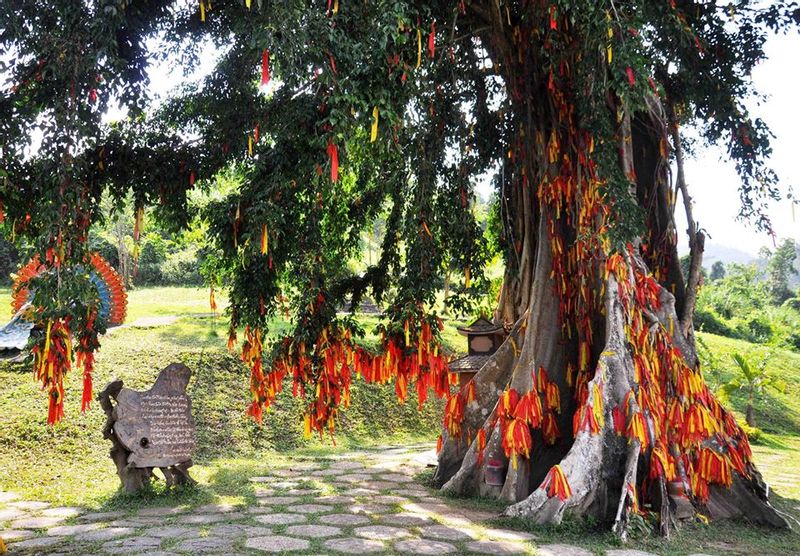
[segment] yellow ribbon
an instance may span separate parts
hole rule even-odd
[[[379,111],[377,106],[375,106],[372,113],[373,119],[371,131],[371,142],[375,142],[377,138],[378,129],[379,115]]]

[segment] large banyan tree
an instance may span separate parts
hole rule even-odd
[[[338,409],[348,406],[351,377],[378,383],[393,381],[401,400],[414,387],[423,401],[429,389],[447,400],[436,481],[448,492],[498,497],[510,503],[505,514],[555,524],[567,513],[606,519],[623,536],[632,514],[652,512],[665,534],[674,521],[699,514],[713,519],[738,517],[782,527],[787,523],[772,508],[743,430],[705,385],[694,347],[692,316],[702,260],[703,234],[693,217],[683,170],[682,126],[694,125],[703,141],[723,145],[739,171],[742,217],[767,230],[765,202],[777,196],[777,178],[766,166],[770,134],[762,121],[750,117],[745,102],[755,95],[750,77],[769,32],[793,30],[799,16],[796,3],[589,0],[439,1],[99,0],[5,1],[0,17],[4,69],[0,102],[0,196],[4,234],[33,241],[46,270],[29,285],[40,333],[31,340],[34,372],[49,397],[51,423],[63,416],[64,378],[77,351],[87,403],[91,396],[92,357],[104,327],[85,275],[88,228],[102,216],[97,207],[103,194],[120,203],[132,198],[139,223],[145,209],[178,228],[191,217],[186,195],[225,174],[238,184],[202,210],[219,253],[215,277],[230,295],[230,348],[236,344],[251,375],[249,414],[258,419],[287,381],[307,401],[306,432],[333,431]],[[495,318],[510,330],[506,342],[470,382],[458,390],[450,384],[434,303],[446,268],[464,272],[446,303],[463,309],[485,286],[486,249],[472,210],[475,183],[492,175],[499,205],[499,239],[507,268]],[[377,352],[363,348],[356,319],[336,313],[346,300],[355,308],[366,293],[388,304]],[[349,272],[343,262],[358,254],[361,232],[385,216],[385,232],[379,258],[362,273]],[[146,69],[153,60],[199,76],[155,101]],[[682,276],[677,258],[676,204],[686,211],[692,262],[689,276]],[[277,310],[290,313],[293,331],[269,344],[268,323]],[[120,122],[103,119],[110,105],[127,114]],[[500,485],[486,482],[486,466],[504,474]],[[732,195],[736,185],[703,183]]]

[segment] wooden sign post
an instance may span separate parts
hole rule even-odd
[[[173,363],[160,372],[152,388],[144,393],[124,388],[122,380],[114,380],[98,395],[98,399],[107,415],[107,421],[103,431],[104,437],[112,441],[113,445],[110,455],[115,464],[124,489],[128,492],[134,492],[149,486],[154,468],[159,468],[164,476],[168,487],[181,484],[195,484],[194,480],[188,474],[196,444],[194,423],[191,412],[191,401],[185,391],[191,376],[191,370],[183,364]]]

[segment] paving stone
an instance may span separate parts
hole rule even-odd
[[[482,540],[471,542],[466,544],[467,551],[482,554],[500,555],[509,554],[521,554],[527,552],[526,547],[522,544],[505,541]],[[567,556],[562,553],[558,556]]]
[[[379,491],[383,490],[392,489],[396,486],[396,483],[388,482],[386,481],[375,480],[371,481],[363,482],[363,486],[370,489]]]
[[[294,513],[311,514],[332,512],[332,509],[330,506],[317,504],[302,504],[300,505],[296,505],[288,506],[287,510]]]
[[[432,523],[431,517],[425,515],[403,512],[402,513],[390,514],[380,516],[380,521],[382,524],[386,524],[409,527],[410,526],[424,526]]]
[[[176,550],[187,552],[191,554],[199,554],[223,552],[229,554],[233,551],[233,542],[231,539],[209,536],[184,540],[178,543],[173,548]]]
[[[388,513],[390,510],[390,508],[384,505],[372,504],[356,504],[347,508],[348,511],[352,513],[369,514],[375,514]]]
[[[188,527],[175,525],[165,525],[159,527],[149,528],[146,532],[148,536],[159,538],[173,538],[177,539],[179,538],[200,537],[200,530]]]
[[[397,483],[408,483],[413,481],[413,479],[407,475],[396,473],[391,474],[382,474],[379,476],[380,480],[392,482]]]
[[[243,516],[239,513],[230,513],[226,514],[218,513],[207,513],[203,514],[197,513],[199,514],[194,514],[183,516],[177,519],[177,523],[184,524],[210,524],[217,523],[222,521],[239,519]]]
[[[319,469],[321,466],[320,464],[312,461],[291,461],[289,468],[293,470],[304,471],[310,471]]]
[[[32,531],[28,530],[17,530],[10,529],[6,530],[0,530],[0,538],[7,542],[22,540],[32,537],[36,534]]]
[[[321,490],[314,488],[294,488],[283,491],[281,494],[283,495],[302,496],[317,496],[321,494]]]
[[[401,505],[405,510],[417,513],[430,513],[439,515],[440,514],[452,513],[454,509],[437,499],[437,501],[433,503],[425,502],[413,502]]]
[[[412,502],[409,499],[401,496],[393,495],[381,495],[370,497],[370,503],[389,504],[400,504]]]
[[[352,461],[348,461],[344,460],[335,462],[330,465],[330,469],[343,470],[348,470],[363,469],[366,467],[363,463]]]
[[[107,552],[113,554],[126,554],[147,552],[160,546],[161,539],[147,536],[138,536],[115,540],[104,543],[101,547]]]
[[[135,533],[135,529],[130,527],[108,527],[83,533],[76,534],[74,538],[75,541],[84,542],[93,542],[106,541],[132,535]]]
[[[303,525],[297,525],[289,526],[286,530],[287,534],[295,536],[313,538],[323,538],[335,536],[343,533],[339,527],[324,525],[305,524]]]
[[[374,478],[372,475],[362,474],[345,474],[347,475],[342,475],[335,478],[335,482],[350,483],[362,483],[374,480]]]
[[[2,522],[16,519],[20,519],[27,516],[26,512],[20,509],[14,508],[7,508],[0,510],[0,522]]]
[[[252,549],[273,553],[277,553],[294,551],[307,550],[310,546],[310,542],[305,539],[300,539],[278,535],[267,536],[248,538],[245,543],[245,547]]]
[[[78,520],[83,521],[107,521],[119,518],[126,515],[126,511],[110,511],[106,512],[96,512],[84,514],[78,517]]]
[[[228,513],[236,511],[236,507],[230,504],[209,504],[192,509],[192,511],[198,513]]]
[[[135,528],[133,529],[157,525],[164,521],[164,519],[160,519],[158,523],[154,524],[148,520],[152,519],[154,518],[139,518],[133,517],[131,518],[126,518],[113,521],[107,524],[112,527]]]
[[[378,490],[373,489],[369,489],[360,487],[346,490],[341,494],[352,496],[374,496],[380,494]]]
[[[541,556],[591,556],[592,552],[576,546],[561,544],[548,544],[546,545],[541,545],[537,547],[537,554]]]
[[[273,481],[272,486],[279,489],[285,489],[296,488],[300,486],[300,482],[292,481],[279,481],[274,483]]]
[[[227,538],[236,538],[266,535],[271,533],[270,528],[243,524],[221,524],[211,527],[208,531],[208,535],[211,536]]]
[[[258,476],[254,477],[250,477],[249,480],[250,482],[259,483],[268,483],[274,480],[274,478],[273,477],[263,476]]]
[[[185,513],[187,508],[179,506],[177,507],[158,507],[144,508],[137,512],[137,516],[146,517],[163,517]]]
[[[529,541],[537,539],[533,534],[517,531],[501,529],[487,529],[483,532],[488,538],[496,540],[523,541]]]
[[[303,473],[300,471],[289,469],[276,469],[270,470],[269,474],[276,477],[287,478],[292,478],[301,476]]]
[[[265,514],[272,513],[275,511],[272,507],[266,506],[262,506],[256,505],[258,506],[250,506],[245,509],[246,512],[250,514]]]
[[[396,542],[393,547],[401,553],[407,554],[430,555],[449,554],[457,552],[458,549],[453,545],[448,543],[437,541],[433,541],[425,539],[413,539]]]
[[[412,497],[417,498],[422,497],[426,497],[431,496],[429,492],[423,489],[419,488],[399,488],[394,490],[394,494],[398,495]]]
[[[348,514],[329,514],[320,516],[317,520],[321,523],[332,525],[350,526],[363,525],[371,522],[370,518],[364,515]]]
[[[97,523],[83,523],[85,524],[69,525],[65,525],[52,527],[45,532],[49,536],[71,536],[82,533],[99,529],[101,525]]]
[[[27,529],[41,529],[51,527],[59,524],[63,522],[65,518],[53,517],[29,517],[16,520],[12,522],[12,528]]]
[[[317,503],[334,505],[347,504],[351,504],[356,502],[355,498],[351,496],[346,496],[339,495],[335,496],[327,496],[319,497],[314,500]]]
[[[278,514],[272,514],[260,515],[253,517],[254,520],[266,525],[282,525],[306,522],[307,518],[305,515],[285,513],[280,513]]]
[[[366,554],[379,553],[385,551],[385,546],[383,542],[374,539],[352,538],[340,538],[328,540],[324,542],[324,547],[332,551],[347,554]]]
[[[8,506],[22,510],[33,511],[37,511],[45,509],[51,506],[49,503],[36,501],[18,501],[7,504]]]
[[[272,496],[268,497],[263,497],[258,500],[258,504],[263,505],[282,505],[293,504],[300,501],[300,497],[288,496]]]
[[[256,497],[270,496],[275,494],[276,490],[269,488],[257,487],[254,489],[254,493]]]
[[[608,556],[658,556],[654,554],[649,552],[636,550],[626,549],[615,549],[606,551],[605,555]]]
[[[84,513],[80,508],[70,507],[56,507],[47,509],[41,512],[43,516],[50,517],[58,517],[69,518],[78,516]]]
[[[377,540],[390,540],[402,538],[410,536],[410,532],[408,530],[396,527],[377,525],[354,528],[353,533],[357,536]]]
[[[442,525],[433,525],[429,526],[421,527],[421,535],[428,538],[451,541],[458,541],[478,538],[477,535],[472,531],[468,529]]]
[[[489,520],[498,517],[498,514],[494,512],[481,511],[462,508],[450,508],[450,511],[444,513],[445,518],[450,514],[456,514],[473,522],[477,522]]]
[[[19,542],[15,542],[8,547],[15,552],[22,549],[34,549],[51,547],[64,542],[63,538],[55,537],[38,537],[34,538],[30,538]]]
[[[0,492],[0,503],[5,503],[13,501],[18,499],[19,497],[18,493],[8,491]]]
[[[311,476],[320,477],[334,476],[342,473],[342,469],[336,469],[331,468],[327,469],[321,469],[313,471],[309,473]]]
[[[394,471],[403,465],[402,460],[396,460],[392,459],[390,460],[380,461],[367,466],[368,469],[372,470],[387,471],[387,470]]]

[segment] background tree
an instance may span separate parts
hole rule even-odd
[[[767,367],[770,357],[769,353],[759,358],[758,362],[755,366],[744,356],[739,353],[733,353],[732,357],[741,375],[720,387],[723,392],[729,395],[737,391],[743,391],[747,397],[746,422],[751,427],[756,427],[754,404],[756,400],[763,396],[769,387],[781,392],[785,391],[786,383],[768,373]]]
[[[725,266],[722,261],[715,261],[711,267],[710,278],[713,282],[714,281],[724,278],[726,274]]]
[[[232,167],[241,170],[240,187],[203,209],[222,271],[230,275],[230,346],[243,326],[242,359],[251,371],[251,414],[258,419],[291,374],[295,393],[306,400],[306,432],[333,430],[338,410],[347,405],[352,372],[373,383],[394,380],[400,399],[415,385],[422,400],[430,387],[448,402],[436,481],[450,492],[492,495],[512,503],[505,512],[539,522],[559,522],[567,512],[607,520],[624,537],[630,517],[646,508],[658,513],[660,530],[667,534],[679,503],[715,518],[742,517],[779,526],[787,524],[769,505],[745,435],[703,383],[693,345],[693,312],[702,263],[703,235],[692,213],[683,168],[682,125],[696,124],[704,141],[724,144],[741,177],[742,215],[767,230],[766,201],[778,197],[776,176],[765,165],[770,136],[764,122],[750,116],[743,101],[753,93],[750,77],[769,31],[791,27],[799,16],[795,2],[738,2],[736,9],[693,1],[620,3],[573,0],[514,2],[331,2],[327,8],[299,1],[279,3],[224,1],[189,4],[162,0],[80,2],[53,0],[44,11],[37,4],[12,0],[0,16],[0,41],[14,56],[0,106],[3,184],[0,189],[8,227],[35,240],[48,272],[35,285],[36,317],[50,333],[34,341],[35,367],[51,397],[51,422],[60,419],[64,376],[71,364],[63,355],[72,329],[85,333],[96,304],[78,267],[85,257],[87,233],[103,190],[120,203],[130,195],[138,223],[148,205],[163,223],[178,227],[189,222],[187,192]],[[495,169],[506,271],[495,318],[510,328],[509,339],[470,384],[451,394],[434,305],[444,268],[457,267],[463,274],[446,303],[458,311],[486,287],[482,272],[489,254],[470,206],[476,177]],[[180,61],[189,72],[212,44],[217,49],[214,70],[148,110],[146,57]],[[335,312],[345,297],[355,306],[366,291],[379,301],[390,294],[377,354],[358,346],[358,323]],[[359,248],[361,233],[388,207],[386,230],[378,261],[357,275],[345,265]],[[291,302],[294,329],[263,358],[268,319],[286,296]],[[678,265],[673,215],[679,191],[689,223],[690,270],[685,281]],[[106,126],[100,117],[113,98],[132,116],[121,125]],[[504,485],[485,484],[483,469],[490,460],[504,466]],[[690,499],[669,496],[669,482],[680,483]],[[42,147],[29,150],[36,129],[43,131]],[[89,331],[92,354],[100,330]]]
[[[762,249],[762,254],[766,255],[767,263],[766,270],[768,287],[774,304],[779,305],[788,299],[792,297],[792,292],[789,284],[790,276],[799,274],[794,265],[797,255],[795,242],[790,238],[785,238],[773,253],[766,249]]]

